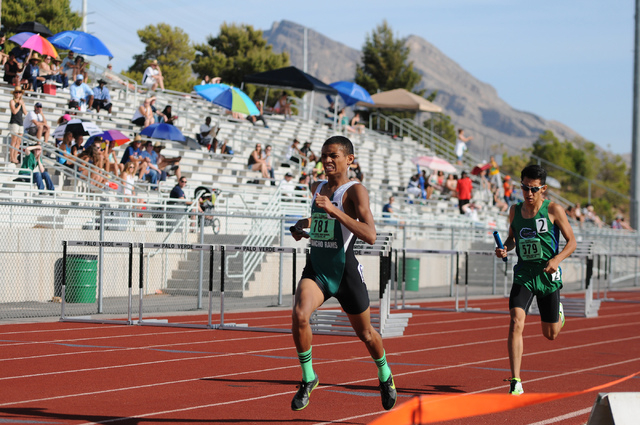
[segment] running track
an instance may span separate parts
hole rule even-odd
[[[320,378],[320,386],[313,392],[310,405],[302,412],[292,412],[289,405],[301,375],[290,334],[53,322],[0,325],[0,423],[39,424],[320,424],[366,424],[383,414],[376,385],[376,370],[362,343],[353,337],[315,336],[313,345],[314,367]],[[508,316],[501,314],[415,311],[403,337],[385,339],[385,346],[399,392],[399,404],[416,394],[503,393],[508,387],[502,380],[510,376],[506,348]],[[602,384],[640,371],[640,304],[604,302],[597,318],[569,318],[558,340],[551,342],[541,337],[538,315],[527,318],[523,367],[524,389],[528,392],[570,392]],[[492,415],[451,421],[446,424],[585,424],[597,394],[589,394]],[[285,309],[225,315],[225,320],[263,327],[289,327],[290,315]],[[506,299],[475,300],[469,305],[490,310],[505,310]],[[606,391],[640,391],[640,378],[635,377]],[[203,319],[192,315],[178,321],[203,323]],[[628,292],[626,297],[640,302],[640,292]]]

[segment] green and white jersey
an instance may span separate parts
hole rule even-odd
[[[315,202],[316,196],[327,181],[319,184],[314,194],[311,211],[310,242],[310,259],[317,278],[331,295],[335,295],[339,288],[346,268],[353,267],[360,268],[353,252],[353,248],[356,238],[353,233],[335,219],[327,214],[324,209],[318,207]],[[350,181],[337,189],[330,198],[333,205],[341,211],[345,211],[342,203],[345,192],[352,186],[359,183],[356,181]]]
[[[544,200],[537,214],[532,218],[522,218],[522,203],[515,206],[515,212],[513,221],[511,225],[515,238],[518,263],[545,263],[554,256],[558,254],[560,229],[552,223],[549,217],[548,210],[549,200]]]

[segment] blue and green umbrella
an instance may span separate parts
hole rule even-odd
[[[237,88],[229,86],[225,84],[206,84],[204,85],[198,85],[194,87],[195,92],[205,99],[215,104],[231,111],[248,115],[260,115],[260,112],[252,100],[244,92]]]

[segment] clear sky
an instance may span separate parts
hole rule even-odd
[[[133,63],[132,56],[145,50],[135,31],[149,24],[167,23],[187,31],[193,43],[205,42],[208,35],[217,35],[222,22],[251,24],[258,29],[269,29],[274,22],[286,19],[305,26],[356,49],[361,49],[367,35],[385,18],[398,37],[417,35],[423,37],[477,78],[495,87],[500,97],[513,107],[564,123],[586,138],[616,153],[631,153],[633,66],[634,1],[628,0],[539,0],[534,2],[522,0],[355,0],[348,1],[260,0],[193,0],[187,1],[163,0],[87,0],[89,16],[87,30],[102,39],[115,56],[113,60],[115,70],[127,69]],[[71,0],[72,10],[81,11],[82,0]],[[98,63],[106,63],[106,58],[96,57]]]

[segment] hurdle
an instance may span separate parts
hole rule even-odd
[[[614,258],[635,258],[635,268],[633,276],[637,283],[638,275],[637,264],[640,253],[636,252],[634,253],[610,253],[597,255],[598,265],[597,263],[598,275],[598,288],[597,292],[599,297],[600,292],[599,288],[600,278],[600,269],[601,257],[604,258],[604,279],[606,283],[604,290],[602,301],[618,303],[628,303],[635,304],[640,303],[640,301],[632,300],[622,300],[609,297],[609,294],[612,290],[612,286],[614,282],[612,270],[613,262]],[[626,280],[629,276],[617,279],[619,281]],[[637,286],[635,282],[633,286]]]
[[[129,325],[133,323],[132,316],[132,281],[133,251],[134,243],[128,242],[86,241],[63,241],[62,273],[61,294],[61,309],[60,322],[67,322],[111,324]],[[128,248],[128,293],[127,297],[128,307],[126,320],[106,319],[100,319],[94,318],[90,315],[85,315],[73,317],[67,315],[67,279],[69,247],[99,247],[99,256],[97,257],[101,258],[104,247],[115,248]],[[99,274],[98,279],[97,309],[96,313],[102,313],[102,264],[101,260],[96,271]]]
[[[380,257],[379,268],[379,313],[371,313],[371,323],[378,331],[382,337],[402,336],[413,313],[391,313],[391,287],[395,278],[391,271],[393,233],[377,233],[374,245],[368,245],[358,239],[354,246],[354,254],[358,256],[376,256]],[[316,310],[311,317],[311,326],[314,334],[325,334],[351,336],[355,335],[347,316],[342,310]]]

